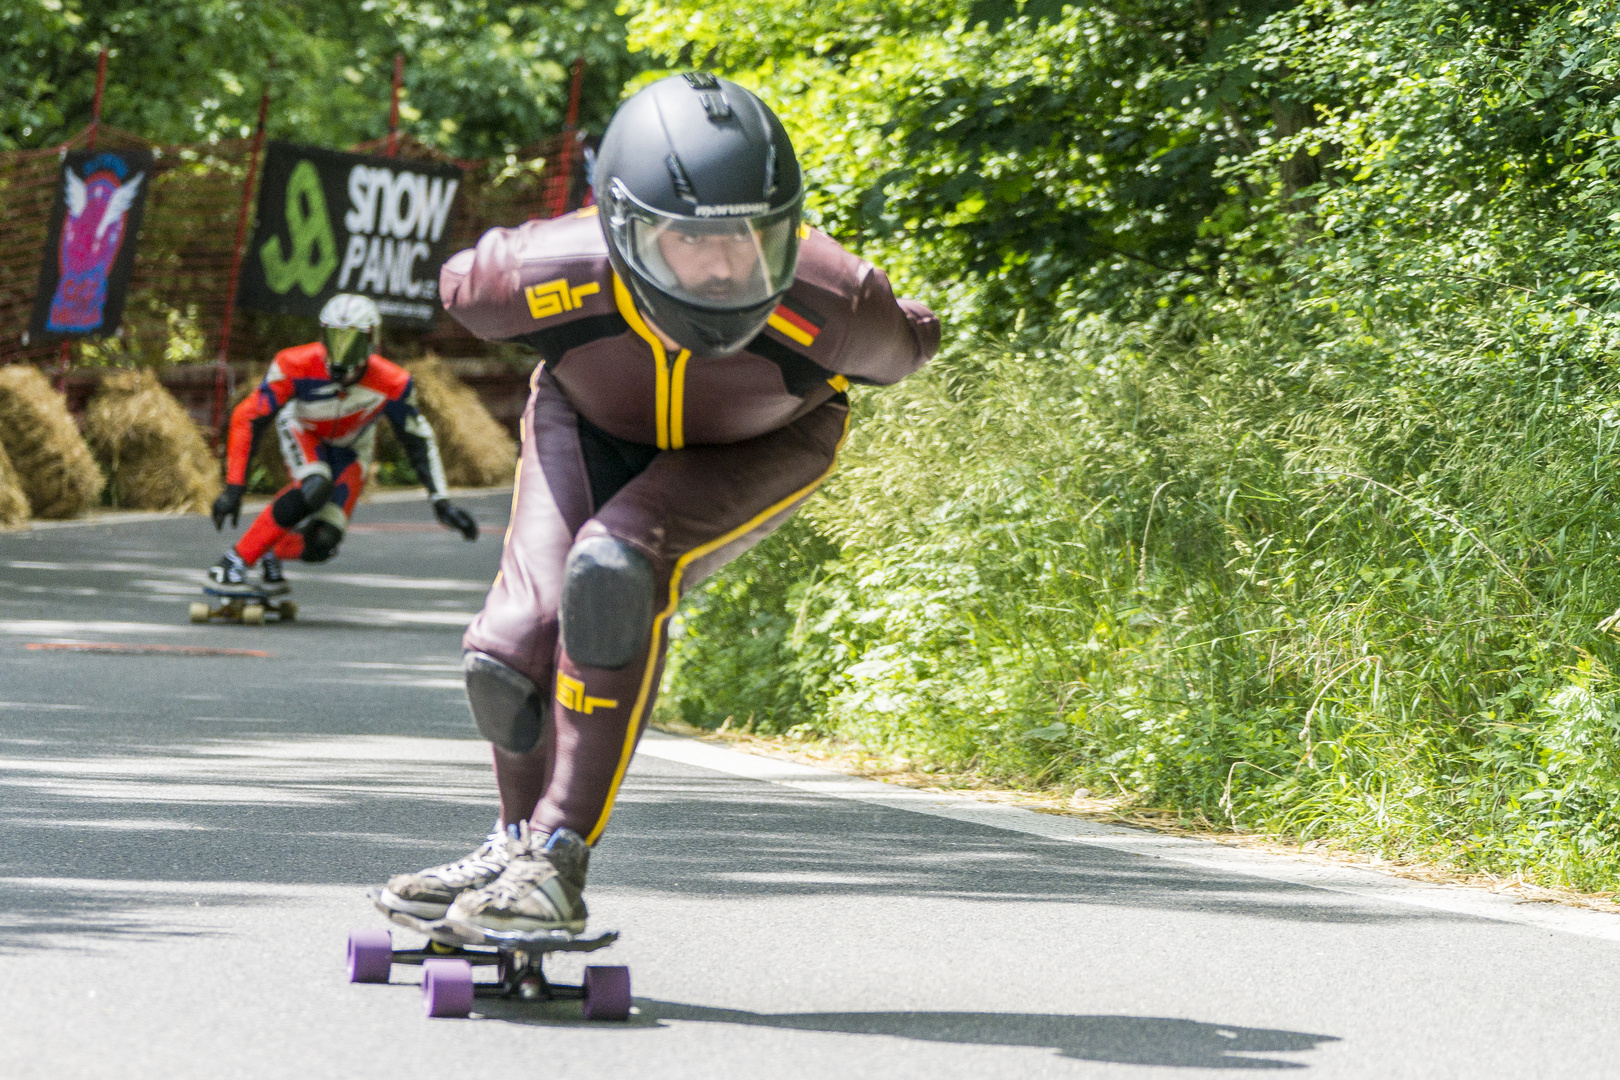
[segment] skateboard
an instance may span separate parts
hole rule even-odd
[[[191,623],[206,623],[217,620],[253,625],[264,625],[267,614],[274,614],[279,622],[291,622],[297,617],[298,605],[286,597],[287,588],[269,589],[249,585],[237,586],[224,586],[205,584],[203,590],[210,600],[193,602],[190,606],[189,615]]]
[[[429,1017],[468,1017],[477,996],[526,1000],[581,1000],[585,1019],[627,1021],[631,1010],[630,971],[624,966],[586,966],[580,985],[551,982],[544,973],[544,956],[557,952],[593,952],[613,944],[619,937],[617,930],[577,936],[566,931],[498,931],[420,918],[389,908],[381,902],[379,888],[366,892],[379,911],[392,922],[426,936],[429,942],[417,949],[394,949],[390,930],[357,929],[348,934],[347,965],[349,982],[388,983],[394,963],[423,967],[423,1009]],[[495,982],[474,982],[473,967],[495,967]]]

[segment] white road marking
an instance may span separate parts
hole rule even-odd
[[[292,582],[335,584],[369,588],[423,591],[448,591],[487,594],[491,582],[480,580],[440,578],[414,578],[384,574],[328,573],[302,571],[288,569],[285,576]],[[191,592],[205,579],[201,569],[148,563],[95,561],[70,562],[35,560],[12,560],[4,564],[13,569],[40,571],[153,574],[167,575],[191,583]],[[138,580],[134,583],[162,589],[172,588],[172,581]]]
[[[29,560],[12,560],[6,564],[12,569],[55,571],[122,573],[149,573],[182,574],[202,579],[201,571],[195,568],[146,563],[84,561],[74,562],[64,562]]]
[[[284,573],[289,581],[309,583],[338,584],[360,587],[411,590],[472,592],[482,595],[489,591],[491,582],[462,579],[449,579],[411,578],[382,574],[317,573],[288,570]]]
[[[1411,881],[1382,872],[1227,846],[1211,840],[1179,837],[977,800],[964,796],[915,790],[786,761],[743,753],[691,739],[649,731],[640,742],[640,754],[820,795],[854,800],[988,827],[1172,861],[1215,872],[1242,875],[1467,916],[1526,925],[1612,941],[1620,941],[1620,915],[1560,905],[1533,903],[1475,888]]]
[[[451,677],[412,676],[399,673],[379,673],[372,676],[350,676],[342,678],[317,678],[304,680],[310,684],[333,684],[347,686],[366,686],[431,689],[449,689],[460,690],[464,688],[464,679],[460,677]]]
[[[76,819],[52,819],[21,817],[9,817],[3,819],[5,826],[13,827],[78,829],[88,831],[208,831],[208,826],[188,822],[166,819],[112,818]]]
[[[70,640],[72,635],[88,633],[103,634],[141,633],[161,633],[168,634],[189,632],[189,626],[184,626],[138,622],[47,620],[0,620],[0,633],[20,635],[27,635]]]
[[[321,609],[311,609],[309,614],[324,621],[333,621],[352,625],[373,626],[424,625],[467,626],[475,616],[476,612],[438,611],[417,611],[394,609],[377,609],[349,608],[334,612]]]

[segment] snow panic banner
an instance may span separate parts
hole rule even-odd
[[[133,269],[137,239],[153,157],[145,151],[76,151],[64,154],[29,326],[30,338],[108,336],[117,332]]]
[[[258,201],[255,233],[243,259],[239,303],[257,310],[314,317],[331,296],[340,292],[370,295],[390,322],[421,326],[431,324],[440,307],[437,294],[439,269],[449,254],[447,230],[462,174],[455,166],[346,153],[274,141],[268,144]]]

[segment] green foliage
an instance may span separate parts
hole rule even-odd
[[[1612,887],[1620,862],[1620,686],[1615,683],[1620,524],[1610,480],[1620,439],[1616,274],[1620,129],[1613,123],[1620,15],[1581,6],[1438,1],[1277,5],[839,5],[796,42],[780,9],[732,0],[727,20],[756,19],[758,45],[727,44],[721,20],[682,0],[637,16],[632,30],[667,56],[712,54],[784,102],[817,189],[815,213],[947,314],[948,352],[901,388],[861,393],[857,429],[830,489],[803,510],[792,544],[766,546],[696,591],[671,666],[672,691],[687,719],[714,724],[769,698],[759,723],[835,735],[1004,780],[1114,790],[1230,823],[1596,888]],[[761,647],[737,670],[713,663],[750,626]]]
[[[976,317],[1006,330],[1015,309],[1032,306],[1049,318],[1083,305],[1130,306],[1142,284],[1196,286],[1221,265],[1226,232],[1248,219],[1249,192],[1219,175],[1221,162],[1248,152],[1269,120],[1279,104],[1247,66],[1228,62],[1235,44],[1280,5],[1273,0],[1192,6],[1163,0],[1123,0],[1087,5],[1026,4],[1012,20],[1013,3],[880,3],[869,0],[771,5],[735,0],[723,7],[684,0],[646,7],[632,22],[633,42],[658,53],[726,66],[779,102],[812,173],[813,205],[824,225],[842,234],[864,233],[923,277],[937,280],[971,272],[986,289]]]
[[[0,56],[0,149],[54,145],[89,122],[98,50],[110,49],[104,119],[157,141],[190,142],[250,134],[264,87],[271,91],[271,134],[324,145],[345,146],[386,134],[394,54],[406,54],[400,130],[463,158],[507,155],[563,127],[571,62],[582,55],[587,63],[581,122],[599,131],[616,104],[622,84],[638,68],[627,51],[623,21],[610,0],[566,0],[543,7],[491,3],[486,0],[368,0],[364,3],[219,0],[164,2],[113,0],[19,0],[0,9],[0,30],[10,45]]]
[[[729,717],[736,727],[780,734],[815,718],[810,703],[818,673],[811,667],[801,667],[797,661],[804,634],[802,606],[816,578],[815,569],[836,555],[836,547],[797,517],[778,530],[732,570],[695,593],[676,618],[671,637],[678,642],[669,666],[671,691],[662,696],[658,707],[692,725],[717,724]]]

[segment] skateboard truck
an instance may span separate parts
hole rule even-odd
[[[545,975],[543,957],[552,952],[593,952],[616,942],[619,933],[609,931],[584,938],[564,931],[497,931],[448,924],[443,920],[424,920],[384,906],[378,889],[367,891],[377,909],[392,921],[429,937],[427,945],[416,949],[394,949],[390,930],[352,930],[348,940],[348,973],[350,982],[388,982],[394,963],[423,967],[423,1009],[429,1017],[467,1017],[477,996],[529,1001],[580,1000],[587,1020],[627,1020],[631,1012],[630,970],[623,966],[586,966],[581,984],[555,983]],[[495,967],[495,982],[473,982],[473,967]]]

